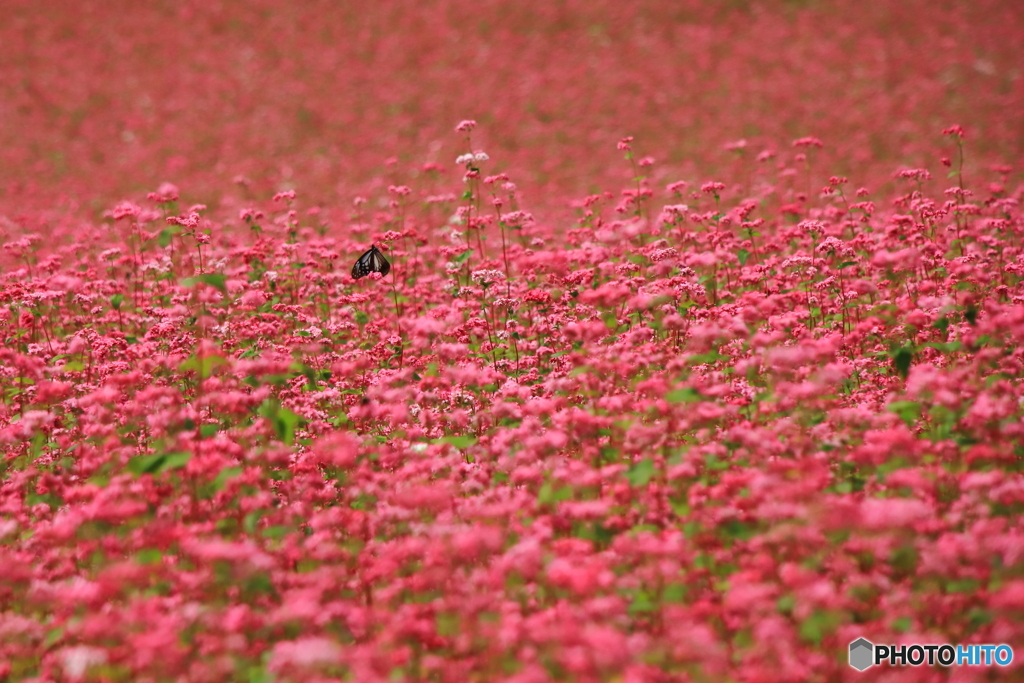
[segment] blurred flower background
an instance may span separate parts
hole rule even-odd
[[[558,0],[534,2],[397,0],[393,2],[134,2],[122,0],[47,3],[7,0],[0,35],[0,201],[9,206],[59,195],[93,210],[166,181],[188,185],[198,201],[214,205],[240,175],[256,196],[300,186],[315,203],[335,203],[418,172],[427,161],[446,166],[461,150],[450,132],[453,121],[471,117],[481,124],[476,142],[516,178],[534,206],[607,188],[629,175],[609,141],[633,134],[639,153],[656,159],[653,179],[731,174],[737,157],[788,146],[793,139],[812,134],[827,143],[816,164],[863,184],[902,165],[919,167],[931,162],[938,130],[956,120],[974,134],[968,170],[1024,155],[1024,7],[1013,0],[913,0],[864,3],[853,0],[745,2]],[[723,147],[741,139],[747,145],[731,152]]]
[[[1022,681],[1024,630],[1024,4],[1020,0],[420,1],[3,1],[0,23],[0,681],[228,681],[751,683],[862,680],[846,662],[847,644],[861,636],[877,643],[1008,643],[1019,649],[1012,667],[885,669],[884,681]]]

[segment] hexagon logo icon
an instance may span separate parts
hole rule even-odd
[[[849,665],[859,671],[863,671],[873,665],[873,644],[869,641],[863,638],[859,638],[849,644]]]

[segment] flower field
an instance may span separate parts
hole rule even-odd
[[[0,35],[0,681],[717,682],[1021,680],[1022,665],[850,668],[846,647],[860,636],[877,643],[1007,643],[1024,659],[1024,19],[1017,2],[552,2],[238,3],[79,3],[63,8],[13,0]]]

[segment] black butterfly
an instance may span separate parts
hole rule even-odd
[[[351,274],[354,279],[358,279],[372,272],[379,272],[382,276],[386,276],[390,270],[390,264],[376,246],[372,245],[370,249],[360,256],[353,266]]]

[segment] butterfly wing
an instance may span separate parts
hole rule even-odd
[[[353,279],[358,279],[372,272],[379,272],[382,276],[386,276],[390,270],[390,264],[380,251],[373,245],[369,250],[359,257],[353,266],[351,273]]]
[[[387,275],[390,270],[390,264],[381,252],[374,247],[373,250],[374,261],[373,266],[374,271],[381,273],[382,277]]]
[[[370,272],[368,262],[367,264],[367,259],[371,252],[367,252],[360,256],[353,266],[351,272],[353,279],[358,279],[366,275]]]

